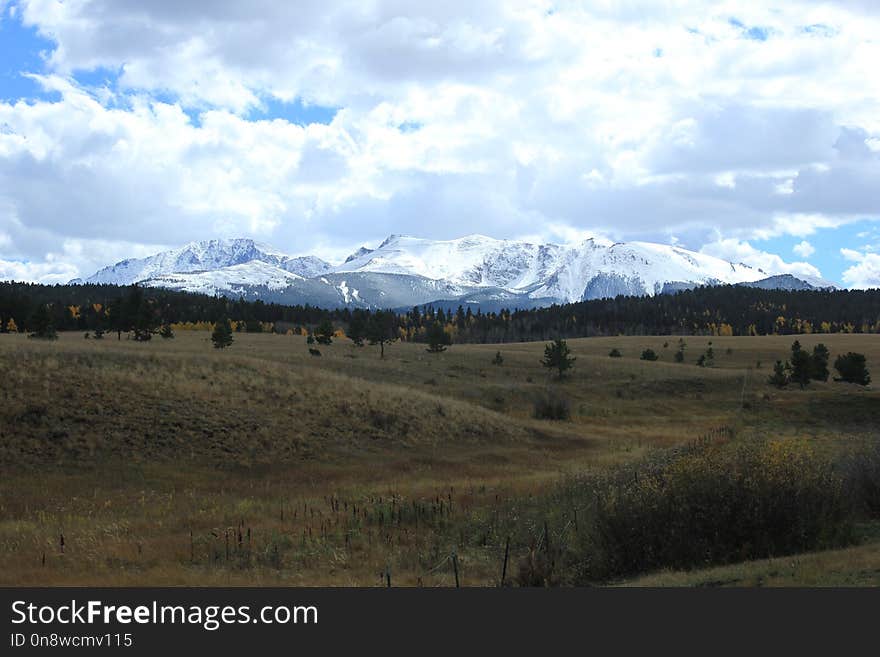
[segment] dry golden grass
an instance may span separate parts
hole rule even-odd
[[[876,434],[880,420],[878,391],[829,382],[801,390],[775,390],[765,383],[774,359],[787,357],[793,337],[686,338],[688,364],[713,341],[715,368],[672,363],[677,338],[631,337],[570,340],[577,364],[570,378],[556,383],[539,364],[544,344],[455,345],[439,356],[426,353],[423,345],[394,343],[379,360],[377,347],[356,348],[345,339],[323,348],[321,358],[310,357],[302,337],[238,333],[230,350],[213,350],[207,333],[179,333],[177,338],[141,344],[108,336],[100,342],[69,333],[53,344],[0,335],[0,555],[4,564],[0,584],[380,585],[388,567],[394,584],[451,585],[450,554],[456,551],[464,584],[485,585],[498,581],[505,537],[491,533],[491,517],[517,498],[541,494],[567,474],[635,458],[649,449],[692,440],[724,425],[744,437],[766,433],[805,438],[831,450]],[[805,348],[822,341],[835,353],[852,350],[867,354],[869,366],[880,361],[880,335],[798,336]],[[549,422],[532,418],[533,398],[547,389],[570,400],[571,421]],[[637,360],[646,346],[661,354],[658,363]],[[612,346],[622,350],[624,359],[607,358]],[[498,349],[505,359],[500,367],[490,362]]]

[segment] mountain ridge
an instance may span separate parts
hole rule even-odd
[[[503,302],[509,307],[531,307],[622,295],[657,295],[704,285],[730,284],[805,289],[835,287],[826,281],[769,272],[674,246],[647,242],[612,242],[594,237],[572,245],[498,239],[476,234],[449,240],[434,240],[393,233],[374,249],[360,247],[337,266],[314,256],[291,256],[272,246],[248,238],[218,239],[194,242],[144,258],[127,259],[103,268],[84,281],[88,283],[138,284],[234,297],[256,298],[290,304],[373,308],[414,306],[437,301],[493,306]]]

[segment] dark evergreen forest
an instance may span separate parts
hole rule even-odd
[[[28,332],[40,329],[48,320],[57,331],[154,332],[167,325],[179,328],[209,329],[218,319],[229,318],[237,331],[266,331],[306,333],[327,322],[351,337],[360,336],[379,317],[391,339],[425,341],[434,326],[441,325],[456,342],[494,343],[610,335],[755,335],[809,333],[880,333],[880,290],[789,291],[733,286],[706,287],[653,297],[620,297],[524,310],[514,309],[483,313],[480,309],[427,306],[392,312],[355,309],[327,310],[307,305],[290,306],[135,286],[91,285],[47,285],[7,282],[0,283],[0,330]]]

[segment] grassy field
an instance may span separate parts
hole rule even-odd
[[[17,335],[0,335],[0,484],[0,585],[385,585],[455,585],[491,585],[498,584],[510,536],[509,580],[546,528],[524,509],[544,498],[569,477],[631,462],[657,450],[715,435],[802,441],[821,453],[838,454],[876,440],[880,426],[880,390],[832,382],[777,390],[765,382],[775,360],[788,358],[792,336],[686,338],[686,364],[672,362],[678,338],[624,337],[569,340],[577,364],[568,379],[556,383],[539,363],[544,344],[454,345],[445,354],[427,354],[423,345],[395,343],[380,360],[378,347],[357,348],[343,338],[311,357],[303,337],[237,333],[231,349],[213,350],[207,332],[179,332],[174,340],[84,340],[82,334],[65,334],[56,342],[40,342]],[[690,572],[647,575],[634,584],[880,584],[880,539],[872,529],[855,548]],[[854,350],[866,354],[869,367],[880,362],[880,335],[807,335],[798,337],[806,349],[823,341],[833,355]],[[534,399],[548,394],[565,399],[572,412],[568,421],[534,419]],[[710,344],[716,356],[711,369],[692,364]],[[650,346],[661,356],[657,362],[640,361],[638,354]],[[504,356],[502,365],[491,364],[497,350]],[[620,349],[623,358],[608,358],[611,348]]]

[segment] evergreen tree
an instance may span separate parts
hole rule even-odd
[[[828,366],[830,355],[829,351],[824,344],[820,343],[814,347],[811,358],[811,370],[810,375],[813,380],[827,381],[829,374]]]
[[[52,315],[48,304],[38,304],[29,322],[32,332],[27,336],[31,338],[53,340],[58,338],[57,333],[52,319]]]
[[[308,332],[306,340],[308,346],[309,345],[313,345],[315,342],[315,338],[311,331]]]
[[[315,331],[315,340],[322,345],[329,345],[332,343],[334,334],[334,328],[332,322],[328,319],[324,319],[319,325]]]
[[[674,354],[674,358],[675,362],[679,363],[683,363],[685,359],[685,348],[686,344],[683,338],[680,338],[678,342],[678,348]]]
[[[768,382],[778,388],[783,388],[789,383],[788,370],[788,363],[783,364],[782,360],[777,360],[773,369],[773,374],[768,377]]]
[[[366,337],[370,344],[380,346],[380,358],[384,358],[384,349],[385,345],[392,342],[397,339],[396,328],[396,315],[388,311],[377,311],[370,316],[367,323],[366,330]]]
[[[866,366],[866,358],[863,354],[852,352],[846,354],[837,356],[834,366],[840,375],[836,380],[867,386],[872,381]]]
[[[447,347],[452,344],[451,338],[438,321],[429,326],[426,335],[428,346],[427,351],[431,353],[439,353],[445,351]]]
[[[493,359],[492,360],[492,364],[497,365],[499,366],[503,364],[503,357],[500,351],[496,351],[496,353]]]
[[[812,368],[812,361],[810,356],[801,346],[797,339],[792,346],[791,351],[790,370],[791,368],[790,380],[798,384],[802,390],[811,380]]]
[[[570,356],[570,350],[565,340],[558,338],[551,343],[547,344],[545,348],[544,357],[541,362],[546,368],[558,370],[558,378],[562,379],[566,371],[572,368],[576,359]]]
[[[233,333],[231,324],[228,318],[224,317],[216,321],[211,338],[214,348],[220,349],[228,347],[233,343]]]
[[[363,313],[357,309],[352,315],[346,332],[348,336],[356,346],[361,347],[363,346],[366,335],[366,322]]]

